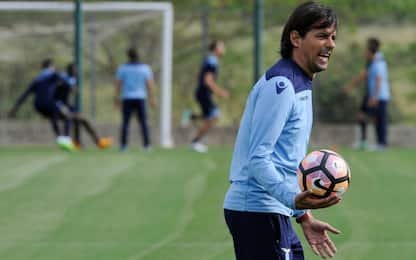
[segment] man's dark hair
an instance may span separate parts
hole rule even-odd
[[[41,64],[41,68],[44,69],[45,69],[53,65],[53,60],[50,58],[44,58],[46,59],[42,60]]]
[[[136,50],[137,49],[130,47],[127,51],[127,55],[129,59],[130,62],[138,62],[139,58],[139,56]]]
[[[211,42],[208,47],[210,52],[214,51],[217,47],[220,42],[223,42],[220,40],[215,40]]]
[[[286,23],[284,27],[281,39],[281,46],[280,53],[283,58],[290,58],[292,55],[293,46],[289,36],[292,31],[297,31],[302,38],[310,31],[313,29],[320,29],[327,28],[333,25],[337,26],[337,17],[333,10],[328,7],[318,3],[311,1],[302,4],[297,7],[293,12]]]
[[[375,53],[379,50],[380,46],[380,41],[376,38],[372,37],[370,38],[369,38],[367,42],[367,46],[369,51],[374,54]]]

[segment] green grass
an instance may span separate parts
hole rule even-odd
[[[155,150],[148,154],[137,150],[122,154],[114,150],[102,151],[91,149],[75,154],[69,154],[50,147],[2,147],[0,153],[0,259],[101,259],[145,259],[152,260],[179,259],[183,260],[206,259],[224,260],[233,259],[232,243],[222,217],[222,201],[226,190],[231,148],[214,148],[206,155],[193,153],[184,148],[172,150]],[[315,211],[315,215],[342,230],[343,234],[333,238],[340,250],[336,259],[354,260],[365,259],[416,259],[415,226],[412,222],[415,211],[413,206],[416,195],[414,165],[416,150],[392,150],[382,153],[371,153],[342,150],[352,169],[352,186],[341,204],[329,209]],[[315,259],[308,246],[304,243],[307,259]]]

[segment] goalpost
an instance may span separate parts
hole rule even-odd
[[[172,56],[173,34],[173,8],[171,3],[160,2],[156,3],[150,2],[96,2],[94,3],[83,3],[81,7],[82,12],[87,13],[111,13],[116,14],[121,13],[144,12],[157,12],[161,14],[163,18],[161,22],[160,43],[160,84],[161,88],[160,95],[159,132],[160,138],[160,145],[165,148],[173,147],[172,130],[172,122],[171,109],[172,103],[171,99],[172,93],[171,87],[172,77]],[[26,1],[22,2],[4,1],[0,3],[0,13],[8,11],[23,11],[36,13],[43,12],[71,13],[75,11],[75,4],[72,2],[32,2]],[[57,26],[53,30],[72,31],[64,26]],[[121,26],[129,25],[129,21],[120,21]],[[114,22],[115,31],[117,29],[116,21]],[[109,28],[114,25],[108,25]],[[41,27],[38,31],[42,31]]]

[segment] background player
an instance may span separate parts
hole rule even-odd
[[[234,149],[229,179],[230,186],[224,200],[224,209],[225,219],[233,239],[235,252],[237,260],[250,260],[254,259],[269,260],[282,259],[303,260],[304,256],[301,244],[290,222],[290,217],[294,216],[301,225],[304,234],[314,253],[324,258],[335,256],[336,248],[326,232],[340,233],[339,231],[328,224],[315,219],[307,209],[324,208],[338,203],[341,199],[335,195],[320,200],[308,191],[300,192],[296,173],[299,163],[305,156],[312,126],[312,81],[317,73],[327,69],[330,57],[335,47],[337,20],[335,13],[328,7],[312,2],[308,2],[297,7],[292,14],[284,27],[281,40],[281,59],[266,72],[257,82],[249,95],[241,121]]]
[[[218,74],[218,66],[219,60],[225,53],[225,45],[223,41],[217,40],[211,43],[209,47],[210,54],[203,60],[198,78],[198,85],[195,93],[195,97],[201,109],[203,119],[203,123],[198,130],[196,136],[192,139],[191,146],[192,149],[198,152],[207,152],[207,146],[203,144],[200,141],[213,126],[217,123],[220,113],[220,111],[214,102],[212,96],[213,94],[220,97],[225,98],[229,98],[229,93],[218,85],[216,81]]]
[[[19,108],[30,95],[34,93],[34,107],[37,112],[46,118],[51,122],[52,128],[56,136],[58,144],[64,148],[70,150],[74,150],[71,138],[64,135],[65,130],[61,130],[58,124],[59,120],[72,121],[76,124],[84,125],[91,136],[95,144],[100,148],[106,148],[111,145],[111,138],[100,138],[87,120],[79,115],[72,112],[70,108],[61,99],[67,98],[65,91],[57,92],[58,86],[63,86],[72,84],[63,75],[55,70],[52,59],[47,58],[42,63],[42,70],[38,76],[34,79],[17,101],[10,111],[8,116],[13,117],[15,116]]]
[[[388,76],[388,68],[383,53],[379,51],[380,45],[380,41],[376,38],[369,38],[367,42],[366,58],[367,60],[367,68],[359,73],[351,82],[344,86],[343,90],[348,93],[362,82],[366,82],[366,92],[361,105],[360,110],[357,115],[361,135],[358,147],[363,149],[367,149],[367,136],[366,132],[367,126],[367,121],[373,119],[375,122],[375,127],[377,139],[377,145],[374,147],[370,147],[370,150],[383,150],[387,145],[388,121],[387,106],[390,99],[390,88]]]
[[[122,105],[121,107],[122,121],[120,135],[120,151],[126,151],[128,144],[128,134],[130,118],[132,113],[136,112],[138,122],[140,125],[142,132],[143,146],[147,151],[150,147],[150,136],[147,115],[147,101],[148,97],[152,107],[156,107],[155,86],[153,77],[153,73],[149,65],[145,64],[139,62],[139,56],[137,52],[134,48],[127,49],[128,62],[119,66],[116,76],[116,85],[115,102],[117,107],[121,98]]]

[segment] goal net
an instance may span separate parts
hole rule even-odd
[[[113,106],[114,90],[114,77],[118,66],[127,61],[126,49],[134,46],[138,50],[141,62],[149,64],[152,68],[157,86],[157,93],[159,97],[158,107],[153,111],[149,111],[149,119],[152,129],[154,139],[159,140],[162,147],[169,147],[173,146],[171,123],[171,101],[172,45],[173,10],[171,3],[106,2],[100,3],[82,3],[82,56],[83,80],[81,85],[82,109],[83,113],[99,122],[114,122],[116,126],[120,119],[120,111]],[[0,118],[4,118],[7,111],[19,95],[39,72],[41,59],[52,58],[57,69],[64,70],[67,63],[74,62],[74,11],[75,5],[71,2],[0,2]],[[34,119],[38,118],[33,112],[30,105],[24,105],[19,112],[19,118]],[[159,132],[159,139],[155,133],[156,128]]]

